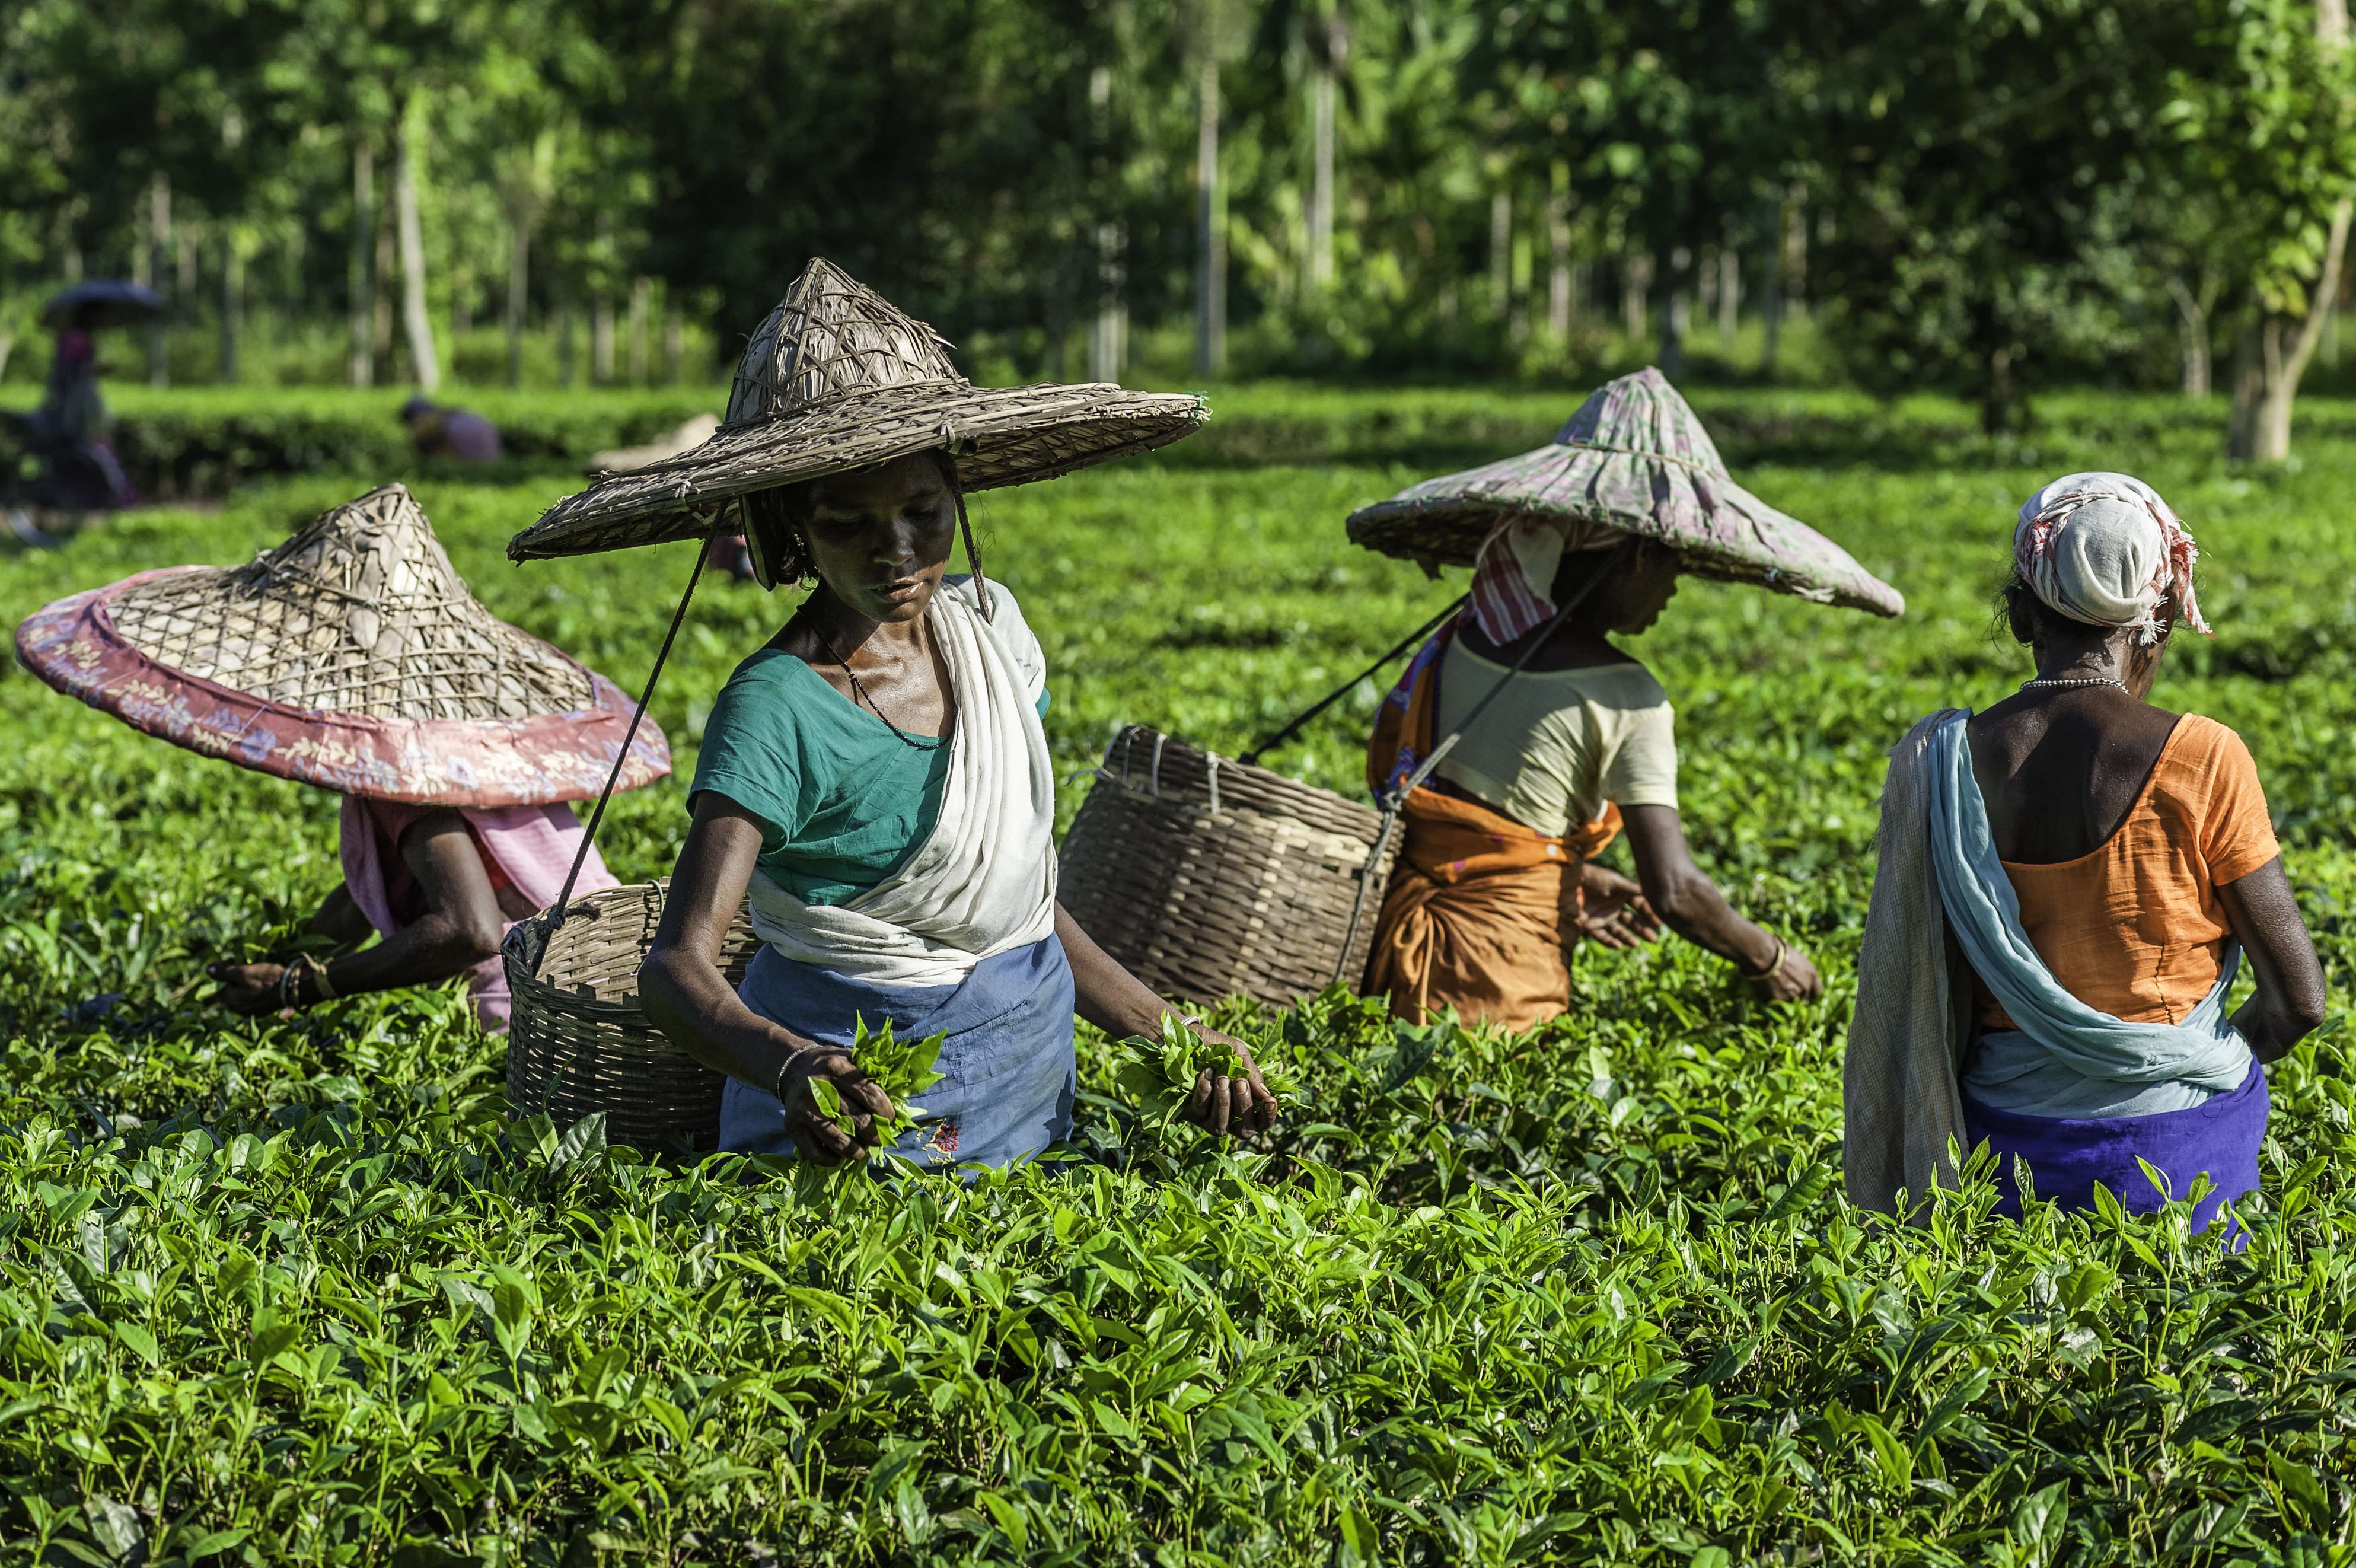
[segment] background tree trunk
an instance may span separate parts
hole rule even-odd
[[[524,339],[528,305],[530,238],[530,225],[520,220],[512,220],[510,251],[505,317],[506,347],[506,381],[510,388],[520,388],[522,381]]]
[[[353,214],[350,253],[348,262],[349,384],[364,388],[374,384],[374,302],[373,298],[375,237],[372,231],[375,199],[372,181],[372,149],[357,133],[353,153]]]
[[[592,383],[600,386],[611,385],[615,378],[615,340],[613,303],[610,294],[602,288],[593,297],[591,327],[591,367]]]
[[[164,291],[164,280],[171,262],[172,227],[169,181],[163,176],[157,175],[149,188],[149,270],[160,293]],[[145,349],[147,381],[151,386],[163,387],[169,383],[165,323],[160,319],[150,325],[146,333]],[[177,305],[184,302],[175,298],[167,303]]]
[[[220,267],[219,282],[219,348],[216,381],[227,385],[238,381],[240,340],[242,320],[243,262],[234,235],[224,223],[220,239]]]
[[[1498,321],[1503,322],[1510,318],[1512,249],[1512,199],[1508,191],[1499,190],[1492,195],[1490,212],[1490,263],[1493,313]]]
[[[1206,38],[1204,57],[1199,69],[1197,175],[1198,195],[1198,240],[1194,368],[1197,375],[1207,377],[1222,373],[1225,368],[1226,300],[1226,248],[1224,230],[1224,199],[1219,183],[1219,69],[1213,40]]]
[[[1719,333],[1730,354],[1739,328],[1740,311],[1742,291],[1739,245],[1730,242],[1721,246],[1718,258],[1717,317]]]
[[[651,280],[642,275],[633,280],[629,302],[627,324],[628,338],[627,350],[630,384],[640,388],[647,384],[648,369],[648,328],[651,300]]]
[[[1784,246],[1782,263],[1783,276],[1782,288],[1783,310],[1787,319],[1805,320],[1809,317],[1808,271],[1808,232],[1810,217],[1804,188],[1792,190],[1783,231]]]
[[[663,378],[665,384],[676,385],[681,378],[683,357],[683,330],[681,316],[671,295],[671,287],[667,284],[664,310],[663,351]]]
[[[2351,219],[2351,198],[2342,195],[2333,208],[2321,269],[2300,316],[2268,310],[2261,301],[2257,317],[2244,328],[2236,345],[2232,403],[2227,435],[2227,456],[2233,459],[2279,463],[2289,456],[2292,416],[2298,383],[2316,349],[2337,297]],[[2346,0],[2316,0],[2315,34],[2319,51],[2335,59],[2347,45],[2350,28]]]
[[[1309,293],[1319,293],[1330,286],[1333,277],[1334,151],[1336,86],[1333,63],[1321,47],[1312,76],[1312,172],[1307,216],[1306,282]]]
[[[1621,270],[1622,322],[1623,333],[1634,343],[1641,343],[1647,332],[1648,303],[1654,271],[1652,257],[1647,252],[1631,250],[1623,252]]]
[[[1547,216],[1550,252],[1548,299],[1548,327],[1551,337],[1559,343],[1569,338],[1572,313],[1569,165],[1558,161],[1553,166],[1553,186],[1549,198]]]
[[[417,187],[417,172],[422,101],[413,100],[403,106],[397,130],[394,190],[403,285],[403,319],[415,381],[423,392],[433,393],[441,386],[441,371],[427,306],[425,264]]]
[[[1125,371],[1128,329],[1126,263],[1127,231],[1118,214],[1118,192],[1111,145],[1112,70],[1100,64],[1090,70],[1089,86],[1093,150],[1090,181],[1098,210],[1093,231],[1092,255],[1094,311],[1088,331],[1088,378],[1093,381],[1116,382]]]
[[[393,326],[392,282],[397,269],[395,243],[397,225],[394,213],[384,209],[391,207],[391,191],[387,192],[376,216],[374,273],[375,285],[371,291],[372,307],[370,328],[374,356],[389,375],[392,362]]]
[[[2179,315],[2180,366],[2180,392],[2189,398],[2206,398],[2211,390],[2211,361],[2208,302],[2190,289],[2179,276],[2170,274],[2167,285]]]
[[[2227,456],[2236,460],[2279,462],[2290,456],[2292,414],[2299,381],[2315,352],[2338,289],[2351,220],[2351,199],[2344,197],[2335,205],[2320,277],[2310,291],[2304,315],[2265,312],[2244,329],[2236,346],[2232,408],[2228,425]]]
[[[1126,227],[1115,221],[1098,224],[1096,237],[1097,307],[1091,321],[1089,336],[1089,377],[1093,381],[1118,382],[1125,370],[1129,324],[1126,299],[1125,253]]]
[[[559,387],[568,389],[574,385],[577,372],[577,314],[570,297],[560,297],[556,308],[556,350]]]
[[[1684,346],[1690,330],[1690,292],[1693,266],[1692,252],[1684,245],[1672,248],[1665,280],[1665,304],[1659,353],[1659,370],[1673,382],[1681,379],[1684,371]]]

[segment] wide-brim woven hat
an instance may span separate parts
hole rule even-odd
[[[960,489],[969,492],[1050,478],[1107,460],[1166,446],[1196,429],[1208,414],[1199,396],[1132,392],[1107,383],[980,388],[957,372],[945,339],[823,259],[815,259],[755,333],[740,362],[720,431],[686,453],[601,481],[562,500],[509,542],[515,560],[596,552],[735,531],[723,502],[754,491],[859,469],[937,448],[951,456]]]
[[[1350,515],[1346,529],[1355,543],[1430,565],[1469,565],[1499,521],[1521,513],[1563,521],[1571,551],[1627,536],[1655,539],[1677,550],[1685,570],[1708,577],[1756,584],[1813,601],[1899,616],[1904,598],[1824,534],[1770,506],[1733,481],[1698,416],[1660,371],[1650,368],[1612,381],[1590,395],[1548,446],[1496,463],[1425,481]]]
[[[635,706],[612,682],[484,609],[455,571],[421,508],[404,488],[394,484],[330,510],[242,567],[182,566],[152,571],[48,605],[17,628],[19,659],[49,684],[142,730],[206,756],[345,794],[414,803],[487,807],[549,803],[596,797],[620,755]],[[639,726],[617,787],[633,789],[670,772],[668,741],[651,719]]]

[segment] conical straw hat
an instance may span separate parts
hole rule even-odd
[[[1488,466],[1428,480],[1352,514],[1346,525],[1351,541],[1393,556],[1436,564],[1470,565],[1495,523],[1510,514],[1531,514],[1562,521],[1569,550],[1593,547],[1624,535],[1656,539],[1676,549],[1687,570],[1702,576],[1756,584],[1807,599],[1899,616],[1904,598],[1826,536],[1763,502],[1732,480],[1714,444],[1692,409],[1659,371],[1649,368],[1612,381],[1590,395],[1548,446]]]
[[[1198,396],[1130,392],[1109,383],[979,388],[958,373],[942,338],[823,259],[813,260],[754,335],[739,364],[724,420],[716,435],[685,454],[602,481],[561,501],[509,542],[514,560],[611,550],[734,531],[722,503],[733,497],[941,448],[952,455],[960,486],[969,492],[1049,478],[1109,459],[1162,446],[1194,431],[1208,415]]]
[[[394,484],[328,511],[245,566],[163,568],[51,604],[25,621],[16,634],[21,661],[53,686],[138,728],[211,757],[351,795],[412,802],[492,807],[582,800],[598,795],[623,742],[635,704],[610,682],[489,613],[468,593],[410,492]],[[640,726],[619,787],[635,788],[669,772],[669,745],[651,721]]]

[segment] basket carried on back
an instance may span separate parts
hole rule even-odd
[[[637,1000],[637,973],[661,918],[664,883],[619,886],[573,900],[563,921],[552,932],[549,910],[515,924],[501,947],[512,1000],[508,1072],[509,1095],[518,1116],[544,1112],[560,1127],[603,1112],[609,1141],[648,1147],[681,1142],[700,1151],[716,1147],[723,1077],[678,1049],[646,1017]],[[719,966],[732,986],[739,983],[760,943],[741,909],[723,940]]]
[[[1116,736],[1060,854],[1059,899],[1093,940],[1159,993],[1201,1001],[1241,993],[1269,1004],[1288,1004],[1340,979],[1355,984],[1365,970],[1375,918],[1394,856],[1386,851],[1361,908],[1358,890],[1381,825],[1376,811],[1258,767],[1234,762],[1140,725]]]

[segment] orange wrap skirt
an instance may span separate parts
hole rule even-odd
[[[1419,787],[1408,796],[1401,811],[1403,843],[1379,912],[1363,991],[1367,994],[1387,994],[1395,1016],[1418,1023],[1448,1006],[1462,1020],[1526,1030],[1567,1010],[1570,998],[1569,947],[1576,941],[1580,897],[1575,870],[1615,837],[1621,822],[1615,807],[1569,838],[1548,836],[1472,800]]]

